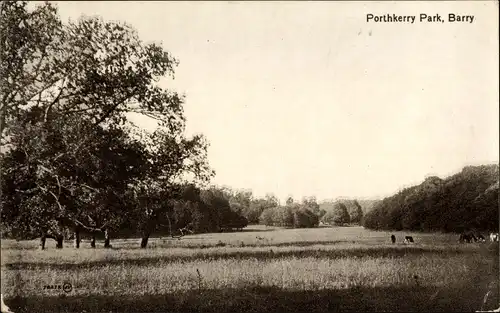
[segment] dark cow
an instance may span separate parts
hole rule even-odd
[[[470,236],[473,241],[476,242],[478,241],[478,238],[472,233],[471,232]]]
[[[391,235],[391,240],[393,244],[396,242],[396,239],[395,235]]]
[[[480,242],[484,242],[486,241],[485,237],[481,234],[480,233],[477,237],[477,240]]]
[[[462,233],[459,238],[459,242],[464,243],[464,242],[469,243],[471,243],[474,238],[476,242],[477,240],[477,239],[473,234],[463,233]]]
[[[414,240],[412,236],[405,236],[405,243],[414,243]]]
[[[459,238],[459,242],[462,243],[466,242],[470,242],[470,239],[468,235],[464,233],[460,234]]]

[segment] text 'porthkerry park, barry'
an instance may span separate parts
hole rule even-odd
[[[366,22],[387,23],[409,23],[413,24],[415,21],[427,23],[444,23],[445,21],[453,23],[457,22],[462,23],[473,23],[474,19],[474,15],[468,15],[451,13],[447,14],[447,19],[439,14],[432,14],[420,13],[418,16],[414,15],[408,15],[386,14],[379,15],[368,13],[366,16]]]

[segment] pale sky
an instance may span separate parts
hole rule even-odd
[[[217,173],[212,183],[239,188],[249,188],[259,197],[270,191],[283,201],[289,194],[299,201],[304,196],[316,196],[318,200],[337,197],[376,198],[390,195],[403,187],[422,182],[429,175],[448,176],[471,164],[499,163],[499,95],[498,6],[493,1],[423,2],[196,2],[82,2],[57,3],[63,20],[78,18],[81,14],[102,16],[106,20],[124,20],[137,29],[142,40],[159,42],[180,61],[174,80],[165,80],[163,86],[186,94],[187,134],[203,133],[210,142],[209,161]],[[367,13],[414,15],[439,13],[446,21],[449,13],[475,15],[473,23],[366,23]]]

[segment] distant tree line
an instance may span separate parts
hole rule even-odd
[[[361,206],[357,200],[349,200],[345,200],[329,201],[322,202],[320,206],[321,210],[325,212],[322,216],[321,221],[323,224],[341,226],[349,224],[354,225],[360,225],[362,221],[363,217],[363,211]]]
[[[364,218],[364,226],[371,229],[384,230],[440,231],[445,232],[460,232],[473,229],[486,231],[493,230],[498,231],[499,219],[499,202],[498,198],[499,178],[499,165],[465,166],[462,171],[445,179],[437,177],[428,177],[422,184],[404,189],[392,196],[386,198],[375,204],[373,208]]]
[[[133,213],[127,215],[117,229],[115,236],[122,237],[139,236],[143,237],[143,245],[147,245],[147,239],[154,233],[162,235],[175,236],[181,235],[185,232],[198,233],[240,230],[248,225],[247,219],[238,211],[232,208],[229,201],[230,197],[225,191],[214,186],[204,189],[191,184],[181,186],[165,191],[157,193],[157,198],[150,194],[145,196],[143,201],[157,201],[158,205],[150,212],[146,214],[133,209],[135,201],[130,202],[131,209],[123,211]],[[138,212],[141,214],[133,214]]]
[[[292,227],[295,228],[302,228],[317,227],[319,223],[319,213],[320,215],[319,206],[314,197],[307,198],[305,197],[301,203],[295,203],[293,198],[289,197],[287,200],[285,205],[277,205],[265,208],[262,212],[259,218],[259,223],[268,226]]]
[[[304,197],[301,203],[294,202],[293,198],[289,197],[284,205],[272,206],[264,210],[260,216],[259,220],[262,225],[300,228],[311,227],[316,227],[320,224],[334,226],[360,225],[363,217],[363,210],[359,203],[355,200],[349,200],[325,201],[318,204],[315,197]]]

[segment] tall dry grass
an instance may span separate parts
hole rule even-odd
[[[447,234],[412,234],[417,241],[415,245],[390,244],[389,233],[368,231],[361,228],[285,229],[274,229],[267,231],[260,227],[252,231],[229,234],[209,234],[188,236],[179,241],[155,239],[149,249],[136,249],[137,240],[116,240],[113,249],[91,249],[85,246],[78,250],[69,247],[61,250],[50,247],[45,251],[36,250],[36,242],[2,242],[2,292],[6,298],[16,299],[20,309],[43,305],[40,301],[64,297],[69,301],[81,297],[96,297],[108,304],[86,309],[100,313],[103,307],[120,307],[124,297],[135,298],[139,304],[144,297],[161,297],[151,301],[158,303],[152,310],[165,308],[164,298],[178,295],[168,301],[178,309],[196,310],[201,307],[210,310],[236,309],[221,303],[213,303],[213,297],[230,297],[230,302],[237,298],[242,303],[250,303],[255,296],[262,310],[274,305],[262,293],[247,290],[267,290],[283,308],[292,310],[308,301],[306,294],[322,295],[326,298],[334,297],[331,292],[343,292],[355,298],[331,305],[361,308],[368,303],[374,308],[384,308],[399,304],[398,299],[402,294],[413,299],[405,304],[411,308],[428,308],[430,301],[443,301],[442,308],[476,306],[483,291],[491,287],[492,279],[498,278],[498,245],[478,244],[457,244],[454,236]],[[70,283],[73,287],[69,294],[59,290],[44,290],[42,286]],[[474,285],[475,290],[460,298],[459,294]],[[372,293],[377,295],[379,301],[365,299]],[[50,302],[48,306],[54,306],[58,302]],[[303,298],[303,302],[295,302],[298,298]],[[288,308],[288,303],[296,304]],[[316,307],[320,312],[324,307]],[[393,290],[386,293],[380,290]]]

